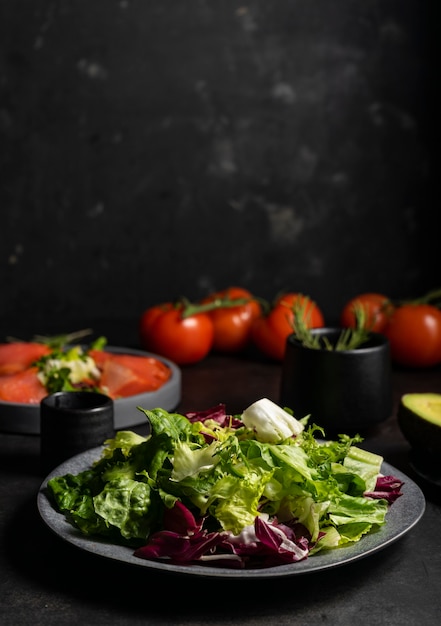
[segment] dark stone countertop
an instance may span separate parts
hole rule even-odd
[[[59,538],[42,522],[37,511],[36,498],[42,479],[39,470],[39,436],[23,434],[0,434],[0,523],[1,529],[0,612],[4,626],[83,624],[129,625],[190,624],[313,624],[417,626],[438,624],[441,611],[440,581],[441,577],[441,489],[420,478],[409,463],[409,446],[399,430],[396,418],[397,405],[402,392],[441,391],[441,373],[439,369],[422,371],[393,371],[394,413],[373,432],[365,434],[363,446],[384,456],[385,461],[403,472],[420,486],[426,498],[426,509],[419,523],[396,542],[370,556],[331,570],[284,578],[255,580],[244,578],[237,580],[181,576],[131,566],[84,552]],[[224,401],[230,413],[240,412],[262,395],[278,402],[280,365],[245,357],[211,356],[202,362],[182,369],[182,399],[177,411],[204,409]],[[133,429],[143,433],[142,425]]]

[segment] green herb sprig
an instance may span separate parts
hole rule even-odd
[[[293,331],[297,339],[307,348],[339,351],[355,350],[367,342],[370,337],[370,331],[366,324],[366,313],[363,307],[358,305],[354,306],[354,313],[356,324],[354,328],[343,328],[336,342],[332,343],[328,337],[315,335],[311,332],[311,328],[308,323],[310,316],[307,310],[308,301],[306,300],[301,303],[297,300],[292,307],[294,317],[293,326]]]

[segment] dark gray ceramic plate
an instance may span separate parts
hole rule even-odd
[[[320,553],[301,562],[256,570],[241,570],[194,565],[188,566],[176,566],[168,563],[144,560],[134,556],[132,549],[108,543],[82,535],[66,521],[65,517],[54,509],[47,496],[47,481],[52,477],[70,473],[75,474],[88,468],[92,462],[100,457],[102,448],[95,448],[72,458],[55,469],[43,482],[38,494],[37,503],[41,518],[54,533],[66,541],[83,550],[104,557],[140,567],[195,576],[231,578],[273,578],[303,574],[337,567],[368,556],[385,548],[402,537],[416,525],[425,511],[425,498],[419,487],[408,477],[387,463],[383,463],[382,469],[383,475],[393,475],[404,482],[403,495],[395,501],[387,515],[387,522],[378,532],[365,536],[358,543],[332,551]]]
[[[136,408],[140,406],[146,409],[161,408],[170,411],[176,408],[181,398],[181,372],[178,366],[169,360],[156,354],[132,349],[109,346],[105,349],[110,352],[153,357],[159,359],[171,369],[172,374],[170,379],[158,390],[116,400],[114,404],[114,414],[115,429],[121,430],[146,423],[146,416]],[[27,434],[40,434],[40,406],[23,403],[0,402],[0,431]]]

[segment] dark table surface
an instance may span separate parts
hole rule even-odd
[[[135,567],[81,550],[62,540],[45,525],[38,515],[36,497],[43,479],[39,469],[39,437],[35,435],[0,433],[0,486],[1,564],[0,623],[13,626],[24,624],[92,624],[147,625],[170,624],[253,624],[408,625],[428,626],[441,623],[441,488],[420,477],[410,465],[409,448],[398,427],[396,416],[399,399],[403,393],[431,391],[441,393],[441,368],[422,371],[393,370],[394,410],[390,417],[371,432],[364,434],[363,447],[382,455],[386,462],[403,472],[422,489],[426,499],[426,509],[420,521],[399,540],[366,558],[325,571],[274,579],[223,579],[185,576]],[[211,356],[202,362],[182,369],[182,400],[177,408],[179,412],[207,408],[223,401],[230,413],[238,413],[263,395],[278,403],[281,366],[251,357]],[[143,434],[144,425],[132,429]]]

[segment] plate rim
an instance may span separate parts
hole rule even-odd
[[[419,486],[408,476],[383,460],[381,472],[385,475],[393,475],[404,483],[402,489],[403,494],[393,503],[387,514],[386,523],[377,531],[364,536],[359,542],[311,556],[302,561],[267,568],[251,569],[239,569],[216,567],[205,565],[178,565],[160,561],[153,561],[135,557],[133,548],[113,544],[102,539],[84,536],[66,520],[65,516],[54,508],[47,494],[47,483],[50,478],[68,473],[75,473],[87,468],[90,463],[98,458],[104,447],[100,446],[79,454],[66,461],[53,470],[43,481],[37,495],[37,506],[40,517],[49,529],[61,539],[83,551],[95,554],[100,557],[146,569],[182,575],[237,579],[242,578],[264,579],[303,575],[343,566],[374,554],[393,544],[409,532],[421,520],[426,508],[425,496]],[[408,506],[406,496],[412,498],[413,506]]]

